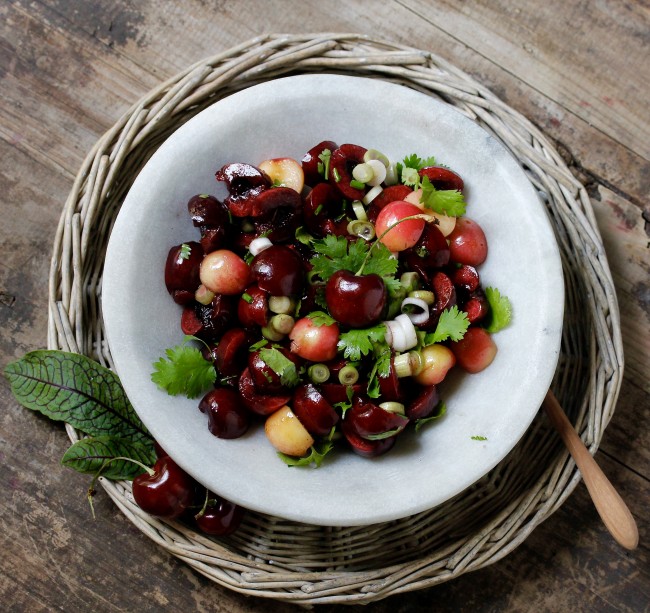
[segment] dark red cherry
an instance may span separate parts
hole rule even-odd
[[[464,183],[461,177],[456,173],[448,168],[437,166],[431,166],[420,169],[419,173],[420,177],[426,176],[437,190],[452,190],[463,191],[464,187]]]
[[[261,350],[248,353],[248,368],[256,389],[263,394],[279,394],[287,389],[281,378],[263,359],[264,355]],[[281,347],[277,349],[284,357],[298,365],[301,359],[286,348]]]
[[[479,275],[475,267],[465,264],[459,266],[454,268],[449,274],[452,281],[457,288],[462,288],[469,292],[473,292],[478,288],[480,281]]]
[[[450,249],[444,236],[434,223],[426,223],[422,233],[418,241],[413,247],[408,249],[403,252],[404,261],[409,269],[414,270],[426,279],[430,277],[430,272],[434,269],[440,268],[448,264],[450,257]]]
[[[449,276],[440,271],[435,273],[431,279],[431,287],[435,296],[435,302],[430,308],[430,318],[418,327],[427,330],[435,329],[441,314],[443,310],[448,309],[457,304],[457,295],[454,285]]]
[[[363,157],[366,152],[365,148],[352,144],[344,144],[332,152],[330,160],[329,180],[330,184],[340,191],[343,196],[350,200],[362,200],[365,194],[365,190],[352,187],[350,183],[353,178],[352,173],[355,166],[363,162]]]
[[[318,169],[322,161],[319,157],[326,149],[331,154],[337,148],[337,144],[333,141],[325,140],[311,148],[303,157],[301,163],[305,178],[305,183],[309,186],[314,186],[318,183],[324,180],[324,176]]]
[[[217,341],[222,336],[225,331],[231,327],[235,318],[236,306],[236,296],[228,296],[221,294],[217,294],[213,299],[211,303],[206,306],[196,302],[194,309],[196,317],[200,323],[200,328],[192,333],[208,343]]]
[[[198,408],[208,416],[208,428],[212,434],[220,438],[227,439],[237,438],[245,434],[250,424],[250,417],[248,412],[242,404],[238,395],[232,388],[218,388],[208,392],[201,400]]]
[[[248,334],[242,328],[233,328],[225,332],[214,352],[214,356],[215,362],[218,372],[227,377],[237,376],[246,365],[249,342]]]
[[[268,416],[289,403],[291,399],[291,393],[269,394],[261,393],[256,387],[249,369],[245,368],[238,381],[238,389],[242,401],[247,408],[258,415]]]
[[[275,187],[259,193],[253,201],[250,214],[253,218],[253,222],[257,234],[263,234],[273,242],[282,242],[294,238],[296,230],[302,222],[299,214],[302,204],[301,196],[294,190],[286,187]]]
[[[225,182],[230,194],[223,202],[234,217],[250,217],[255,197],[270,187],[271,183],[269,179],[262,171],[251,165],[242,163],[232,163],[222,167],[215,175],[217,180]]]
[[[470,294],[469,297],[462,306],[462,310],[467,313],[468,320],[471,324],[481,322],[488,314],[490,309],[488,300],[483,291],[479,288]]]
[[[303,213],[305,225],[311,234],[321,237],[330,234],[343,236],[347,235],[347,227],[349,220],[346,216],[341,217],[343,213],[343,200],[341,194],[328,183],[318,183],[306,197],[304,202]]]
[[[269,322],[268,299],[269,294],[257,285],[252,285],[247,288],[238,301],[237,312],[240,323],[247,328],[258,326],[263,327]]]
[[[142,510],[151,515],[164,518],[174,518],[180,516],[193,502],[195,487],[195,481],[186,473],[167,455],[158,459],[153,468],[153,476],[146,472],[136,477],[132,484],[132,490],[135,501]]]
[[[338,322],[351,327],[358,328],[373,325],[381,319],[387,299],[387,291],[384,282],[380,276],[375,274],[357,276],[352,272],[344,270],[339,270],[332,275],[325,286],[325,299],[330,313]]]
[[[285,245],[272,245],[255,256],[251,263],[251,272],[259,287],[273,296],[286,296],[299,294],[302,290],[304,275],[304,266],[302,258],[296,251]]]
[[[378,376],[378,380],[382,401],[390,401],[403,402],[405,394],[394,367],[394,359],[391,355],[389,372],[387,377]]]
[[[375,440],[369,440],[361,437],[355,429],[354,424],[351,420],[345,419],[341,422],[342,433],[353,451],[360,456],[367,458],[377,457],[386,453],[393,447],[396,441],[396,436],[392,436],[387,438]]]
[[[228,227],[229,220],[226,207],[214,196],[202,194],[193,196],[188,202],[188,211],[195,227]]]
[[[400,432],[408,423],[408,418],[403,415],[384,409],[370,400],[359,396],[354,398],[351,409],[346,413],[344,421],[351,421],[354,426],[354,430],[363,438],[371,440],[375,440],[392,436]]]
[[[327,435],[339,420],[339,416],[330,404],[321,393],[313,384],[309,383],[298,387],[294,392],[292,404],[292,408],[294,413],[301,423],[310,434],[315,437]]]
[[[176,302],[180,304],[187,304],[194,298],[194,294],[200,283],[200,265],[204,255],[203,249],[199,243],[193,241],[172,247],[168,253],[165,265],[164,277],[166,288]]]
[[[440,397],[438,389],[436,385],[418,387],[418,390],[411,401],[406,405],[406,416],[412,421],[416,421],[423,418],[429,417],[433,412],[439,403]]]
[[[353,396],[361,394],[365,391],[366,385],[364,384],[358,383],[351,385],[344,385],[339,383],[329,382],[327,383],[319,384],[320,391],[330,404],[335,405],[333,404],[350,401],[348,396],[350,389]]]
[[[271,183],[267,175],[257,168],[247,163],[232,163],[223,166],[215,175],[216,179],[225,183],[228,190],[231,195],[241,195],[255,188],[260,187],[269,188]]]
[[[203,533],[215,536],[225,536],[234,533],[240,525],[245,514],[245,509],[225,499],[210,493],[207,506],[195,519],[197,526]]]

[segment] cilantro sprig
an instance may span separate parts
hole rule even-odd
[[[466,204],[462,192],[455,190],[439,190],[434,187],[428,177],[424,176],[421,182],[422,193],[421,200],[425,207],[432,210],[437,213],[455,217],[459,217],[465,214],[466,208]]]
[[[295,387],[300,381],[298,371],[295,363],[289,359],[281,352],[275,348],[262,348],[259,353],[260,359],[280,377],[281,384],[288,387]]]
[[[486,287],[485,294],[490,308],[490,312],[485,326],[488,332],[493,333],[497,332],[505,327],[510,323],[512,315],[512,307],[509,299],[501,294],[498,289],[491,287]]]
[[[217,373],[213,363],[205,359],[198,347],[186,344],[192,340],[200,340],[190,335],[184,337],[184,342],[180,345],[165,350],[166,358],[162,357],[153,365],[155,370],[151,375],[151,380],[162,389],[166,390],[169,395],[184,395],[190,398],[196,398],[216,381]]]
[[[424,346],[441,342],[447,340],[458,341],[462,339],[469,326],[470,323],[466,313],[460,310],[455,305],[450,308],[443,310],[435,330],[425,335],[424,340]]]
[[[394,277],[398,267],[398,262],[383,243],[377,242],[370,244],[363,240],[351,241],[342,236],[327,235],[324,239],[314,242],[314,250],[318,254],[310,259],[312,267],[311,275],[318,277],[322,282],[327,282],[334,273],[340,270],[346,270],[359,275],[362,269],[364,274],[377,274],[383,279],[389,292],[399,289],[399,280]]]

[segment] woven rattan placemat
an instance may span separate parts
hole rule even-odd
[[[111,227],[129,187],[150,156],[173,131],[203,109],[231,93],[280,76],[312,72],[328,72],[377,78],[399,83],[451,104],[496,136],[518,160],[543,199],[561,251],[566,287],[565,315],[562,352],[552,388],[593,454],[614,409],[621,382],[623,363],[619,315],[613,283],[589,198],[583,186],[574,178],[553,145],[532,124],[467,75],[432,53],[349,33],[307,35],[269,35],[252,40],[195,64],[144,96],[94,145],[77,176],[58,225],[50,275],[48,347],[83,353],[110,367],[111,359],[104,335],[100,302],[103,261]],[[494,563],[520,544],[534,528],[560,506],[579,481],[579,472],[540,412],[518,446],[480,482],[436,508],[402,520],[356,528],[313,526],[250,512],[236,535],[220,540],[208,538],[179,523],[161,521],[144,514],[133,501],[129,483],[103,480],[103,487],[131,522],[164,548],[216,582],[242,593],[300,603],[366,603],[397,593],[428,587]],[[70,438],[77,441],[77,433],[68,426]]]

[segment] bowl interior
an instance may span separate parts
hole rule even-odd
[[[333,75],[303,75],[266,82],[220,100],[181,127],[160,147],[138,176],[122,206],[110,238],[103,277],[102,304],[108,342],[119,376],[130,399],[145,425],[182,468],[215,492],[250,509],[298,521],[322,525],[364,525],[400,518],[438,505],[478,480],[509,452],[529,426],[551,382],[559,353],[564,298],[560,257],[546,213],[526,175],[500,142],[452,107],[405,87],[379,80]],[[326,139],[378,149],[397,161],[412,153],[429,156],[459,172],[466,183],[467,215],[481,224],[489,242],[489,258],[480,268],[483,287],[495,286],[513,302],[514,315],[511,325],[494,336],[499,350],[493,365],[478,375],[455,374],[440,386],[448,415],[418,432],[405,434],[390,453],[371,461],[343,451],[317,469],[289,468],[279,460],[260,427],[233,441],[212,437],[196,400],[168,396],[151,382],[152,365],[167,349],[181,342],[180,309],[167,294],[162,272],[169,247],[199,237],[187,214],[186,203],[193,194],[208,193],[224,198],[226,189],[214,180],[214,172],[228,162],[258,163],[267,158],[290,156],[298,159],[315,144]]]

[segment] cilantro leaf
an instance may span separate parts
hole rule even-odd
[[[183,394],[189,398],[196,398],[215,382],[217,375],[214,365],[204,358],[200,350],[195,347],[182,344],[166,350],[167,359],[161,358],[153,365],[155,370],[151,376],[151,380],[162,389],[166,390],[169,395]]]
[[[323,311],[313,311],[306,316],[318,327],[323,326],[328,326],[336,323],[336,320],[327,313]]]
[[[312,268],[311,274],[326,283],[336,271],[345,270],[356,274],[363,267],[363,274],[376,274],[382,277],[389,292],[396,291],[399,286],[399,280],[394,278],[398,265],[397,259],[393,258],[390,251],[381,243],[376,242],[371,245],[362,240],[350,241],[342,236],[327,235],[324,239],[314,242],[314,248],[318,255],[312,257],[310,261]]]
[[[390,347],[386,344],[381,344],[375,347],[375,352],[377,358],[370,373],[368,378],[367,393],[370,398],[378,398],[381,392],[380,390],[379,377],[385,378],[389,376],[391,363],[391,352]]]
[[[421,183],[422,191],[421,202],[428,208],[439,214],[444,214],[450,216],[459,217],[465,214],[466,206],[462,192],[455,190],[437,190],[430,181],[428,177],[424,176]]]
[[[423,168],[436,165],[435,157],[431,156],[424,159],[419,157],[417,154],[411,154],[403,159],[402,163],[404,167],[411,168],[419,171]]]
[[[325,457],[334,447],[333,439],[336,429],[332,428],[329,435],[317,445],[313,445],[310,449],[310,454],[302,457],[296,457],[285,454],[281,452],[278,452],[278,456],[290,467],[297,466],[309,466],[313,464],[316,468],[320,467]]]
[[[344,357],[353,361],[360,361],[361,357],[367,355],[373,351],[377,343],[385,343],[386,328],[384,324],[379,324],[373,327],[362,329],[352,329],[340,335],[337,347],[340,351],[343,351]]]
[[[290,360],[276,348],[262,348],[259,353],[261,360],[265,362],[280,378],[282,385],[292,387],[298,384],[300,380],[295,363]]]
[[[506,296],[502,296],[497,288],[489,287],[485,289],[486,297],[490,306],[490,311],[487,322],[486,328],[488,332],[493,333],[502,329],[510,323],[512,315],[512,307],[510,301]]]
[[[181,259],[185,260],[189,259],[189,258],[191,254],[191,247],[192,246],[187,243],[183,243],[181,246],[180,250],[180,254],[179,254]]]
[[[453,341],[458,341],[462,339],[469,326],[469,320],[465,311],[460,311],[457,306],[453,306],[449,309],[446,309],[442,312],[435,331],[426,335],[424,339],[424,344],[427,345],[440,342],[449,339]]]
[[[415,431],[419,432],[423,426],[442,417],[446,414],[447,410],[446,406],[444,402],[440,402],[434,411],[434,413],[428,417],[416,420],[415,425]]]

